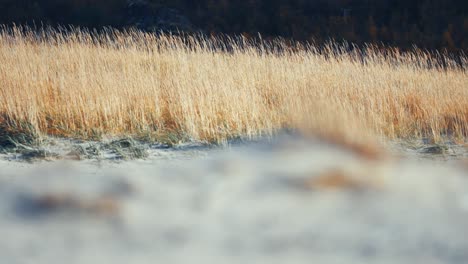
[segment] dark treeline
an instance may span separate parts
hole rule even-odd
[[[414,45],[428,49],[446,49],[450,51],[468,51],[468,0],[243,0],[237,1],[229,0],[69,0],[0,0],[0,23],[70,25],[93,27],[111,26],[118,27],[132,26],[131,21],[135,21],[135,16],[155,16],[161,8],[174,8],[189,19],[194,27],[204,32],[212,34],[224,33],[229,34],[243,34],[247,36],[256,36],[259,31],[265,38],[277,36],[294,39],[320,42],[329,40],[330,38],[358,43],[373,42],[405,48],[410,48]]]

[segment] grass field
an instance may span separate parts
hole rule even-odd
[[[456,63],[447,56],[416,50],[404,53],[398,50],[373,47],[350,51],[337,44],[320,47],[312,45],[291,45],[284,41],[254,42],[239,38],[225,40],[196,37],[159,36],[135,31],[122,32],[110,30],[99,33],[76,30],[64,32],[49,30],[35,32],[18,27],[0,29],[0,142],[2,136],[23,135],[74,137],[88,139],[131,136],[144,139],[173,142],[189,139],[216,142],[239,136],[251,137],[262,134],[273,134],[280,129],[297,129],[307,133],[329,135],[358,140],[374,136],[395,139],[428,138],[436,142],[447,137],[462,143],[468,140],[468,57],[463,57]]]
[[[133,31],[122,32],[109,30],[94,34],[83,30],[35,30],[0,27],[0,229],[5,239],[0,239],[0,256],[7,263],[62,263],[64,258],[73,263],[378,263],[468,263],[468,241],[460,230],[468,230],[468,57],[451,59],[449,54],[435,54],[417,50],[405,53],[396,49],[369,46],[350,50],[348,46],[331,43],[327,46],[293,44],[283,40],[267,41],[225,37],[220,38],[156,35]]]

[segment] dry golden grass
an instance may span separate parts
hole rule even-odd
[[[220,51],[221,41],[189,37],[159,36],[132,31],[126,32],[110,31],[92,34],[78,30],[70,32],[44,31],[37,33],[20,28],[3,28],[0,32],[0,123],[5,128],[16,130],[34,130],[43,135],[90,138],[97,136],[134,136],[173,140],[184,138],[212,141],[220,141],[230,137],[272,134],[280,128],[291,128],[332,137],[346,137],[353,140],[369,135],[379,135],[391,138],[431,137],[436,141],[445,136],[465,142],[468,135],[468,77],[465,69],[468,65],[467,58],[462,58],[460,67],[438,67],[435,56],[424,52],[401,53],[396,50],[380,50],[374,47],[366,48],[366,58],[332,44],[320,50],[313,46],[287,47],[287,43],[275,42],[282,52],[273,52],[272,43],[252,44],[243,39],[227,40],[230,51]]]

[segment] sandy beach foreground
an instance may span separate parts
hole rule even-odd
[[[28,163],[4,160],[0,161],[0,254],[2,263],[186,263],[459,263],[468,263],[468,239],[465,234],[468,229],[468,168],[463,161],[440,161],[429,159],[387,157],[376,159],[362,157],[339,147],[316,141],[285,140],[273,143],[214,149],[194,146],[181,149],[153,149],[145,160],[115,162],[107,160],[60,161]]]

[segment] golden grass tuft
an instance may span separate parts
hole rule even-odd
[[[354,140],[370,135],[378,135],[390,138],[430,137],[435,141],[448,137],[464,142],[468,136],[468,59],[464,57],[456,64],[446,56],[417,50],[405,54],[395,49],[381,49],[370,46],[362,50],[348,51],[335,43],[322,48],[311,45],[289,45],[282,41],[254,43],[242,38],[227,38],[223,40],[199,37],[156,35],[135,31],[108,30],[95,34],[84,30],[61,31],[45,30],[37,32],[18,27],[4,28],[0,32],[0,122],[19,130],[34,128],[41,135],[89,138],[108,136],[136,136],[150,139],[169,138],[174,141],[186,138],[210,141],[221,141],[233,137],[272,134],[282,128],[301,129],[310,133],[339,135]],[[441,57],[445,62],[442,68]]]

